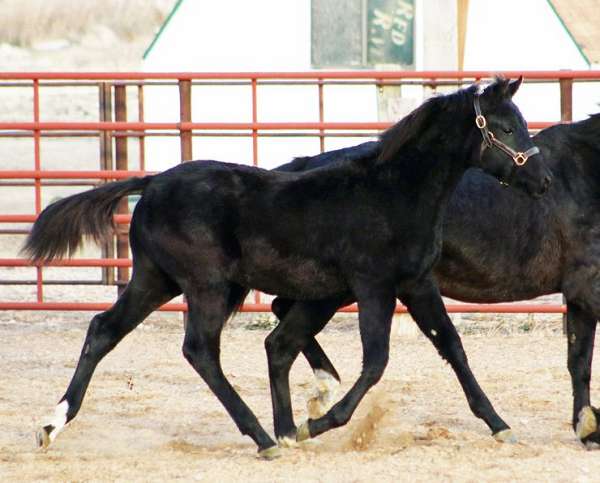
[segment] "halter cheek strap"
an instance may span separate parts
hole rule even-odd
[[[481,133],[486,147],[490,147],[495,146],[512,158],[516,166],[522,166],[527,162],[528,158],[540,152],[538,147],[534,146],[523,152],[517,152],[509,146],[496,138],[492,132],[488,129],[486,119],[483,115],[481,109],[479,99],[479,94],[474,95],[474,107],[476,115],[475,122]]]

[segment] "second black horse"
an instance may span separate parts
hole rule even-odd
[[[567,300],[568,368],[572,380],[573,398],[572,425],[581,442],[600,442],[599,411],[590,404],[590,378],[596,325],[600,317],[600,113],[585,120],[569,124],[556,125],[539,132],[534,138],[554,176],[552,187],[542,200],[533,200],[516,190],[505,189],[492,177],[477,169],[471,169],[464,176],[450,200],[444,221],[442,256],[433,273],[443,295],[464,302],[494,303],[524,300],[561,291]],[[311,157],[299,158],[276,169],[296,171],[308,170],[346,159],[376,160],[381,148],[379,142],[370,142]],[[311,339],[303,351],[321,382],[321,402],[326,406],[331,397],[327,381],[340,380],[337,372],[315,339]],[[273,310],[281,320],[291,309],[296,317],[311,318],[313,324],[324,326],[332,312],[321,312],[278,297],[273,303]],[[431,333],[424,329],[426,336],[432,338]]]

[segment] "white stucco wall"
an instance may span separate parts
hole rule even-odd
[[[144,70],[160,72],[179,71],[310,71],[310,0],[230,0],[223,2],[185,0],[164,30],[144,62]],[[588,66],[545,0],[470,0],[464,70],[529,70],[584,69]],[[415,49],[417,70],[451,70],[456,68],[456,0],[416,0]],[[318,98],[316,86],[258,86],[258,121],[318,121]],[[193,121],[251,122],[251,90],[249,86],[194,86],[193,91]],[[325,121],[378,121],[376,89],[371,86],[325,86]],[[252,142],[250,138],[215,138],[195,137],[193,145],[195,159],[215,159],[252,164]],[[526,117],[535,121],[559,119],[558,85],[525,85],[515,98]],[[318,138],[259,138],[259,166],[272,167],[287,161],[294,156],[313,154],[319,151]],[[145,89],[145,113],[147,121],[177,121],[180,114],[177,87],[154,87]],[[146,151],[149,169],[164,169],[180,161],[178,138],[162,139],[148,138]],[[594,84],[580,84],[574,90],[574,115],[578,119],[598,110],[600,87]],[[423,88],[402,89],[403,105],[416,105],[423,100]],[[329,149],[358,143],[365,138],[327,138],[325,148]]]
[[[310,71],[310,1],[263,0],[252,2],[245,0],[229,0],[225,2],[203,2],[186,0],[166,27],[144,63],[144,71],[194,71],[201,72],[222,71]],[[259,86],[257,91],[258,107],[257,119],[262,122],[295,121],[318,121],[318,92],[316,86]],[[250,122],[252,118],[251,88],[247,86],[227,87],[206,87],[194,86],[192,95],[193,101],[192,110],[194,122]],[[376,91],[371,87],[357,86],[325,86],[324,91],[324,119],[331,122],[353,120],[377,121]],[[260,137],[258,143],[259,166],[274,167],[296,156],[319,152],[318,138],[300,138]],[[200,137],[193,140],[193,153],[195,158],[224,160],[252,164],[252,141],[248,138],[210,138]],[[177,120],[179,113],[177,88],[155,87],[145,91],[145,112],[147,121]],[[149,138],[147,142],[148,169],[163,169],[179,161],[179,145],[177,139],[166,140]],[[363,140],[342,138],[326,140],[327,149]],[[184,43],[183,38],[193,39]]]
[[[468,16],[468,24],[464,66],[465,70],[490,70],[494,71],[511,70],[587,70],[589,66],[546,0],[471,0]],[[531,121],[560,121],[559,84],[534,85],[525,84],[515,98],[525,117]],[[574,86],[573,115],[575,119],[582,119],[588,114],[598,110],[597,104],[600,100],[600,84],[581,83]]]

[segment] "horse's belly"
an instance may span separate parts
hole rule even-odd
[[[448,269],[445,265],[439,264],[434,272],[435,277],[438,283],[442,295],[459,301],[475,303],[498,303],[525,300],[556,292],[560,286],[560,278],[553,272],[549,274],[549,270],[541,271],[512,273],[508,271],[494,273],[478,271],[469,271],[466,264],[463,270]]]
[[[259,290],[266,293],[297,299],[311,299],[315,300],[342,293],[347,292],[348,288],[346,283],[337,269],[311,260],[290,258],[284,259],[276,257],[265,258],[261,256],[261,260],[245,259],[239,264],[237,273],[235,277],[237,282],[244,286]]]

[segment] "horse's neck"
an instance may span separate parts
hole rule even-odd
[[[577,199],[581,198],[596,202],[600,196],[600,150],[593,150],[587,147],[573,150],[574,155],[564,156],[561,157],[562,178],[566,183],[573,196]]]
[[[591,198],[600,198],[600,116],[593,116],[588,119],[568,125],[556,125],[541,132],[533,139],[547,150],[547,164],[556,176],[555,183],[561,184],[566,192],[570,193],[573,198],[585,202]]]
[[[440,222],[450,198],[468,167],[466,160],[471,156],[470,143],[466,142],[461,145],[448,146],[444,151],[439,150],[439,146],[432,146],[430,150],[421,148],[408,153],[408,160],[399,158],[395,162],[391,162],[388,169],[395,173],[391,178],[397,177],[399,185],[402,191],[408,192],[409,198],[415,202],[419,211],[424,210],[423,215],[429,213],[432,218],[432,222]],[[398,194],[405,199],[406,195]]]

